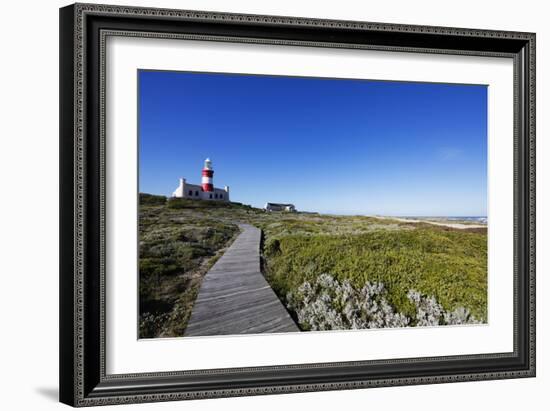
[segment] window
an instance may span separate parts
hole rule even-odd
[[[214,197],[216,200],[218,198],[218,194],[215,194]]]
[[[195,196],[198,196],[198,191],[195,191]]]
[[[193,195],[193,191],[191,190],[190,189],[188,194],[191,196]]]
[[[210,193],[209,198],[212,199],[212,194],[211,195]]]

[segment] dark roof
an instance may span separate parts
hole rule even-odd
[[[290,206],[294,207],[294,204],[286,203],[271,203],[269,202],[265,205],[270,206],[275,206],[286,207]]]

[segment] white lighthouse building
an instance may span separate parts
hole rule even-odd
[[[173,197],[199,200],[226,201],[230,201],[229,196],[229,187],[225,186],[223,189],[214,187],[213,180],[213,176],[214,172],[211,161],[208,157],[204,162],[204,166],[202,170],[202,177],[200,185],[187,183],[185,178],[179,178],[179,185],[172,195]]]

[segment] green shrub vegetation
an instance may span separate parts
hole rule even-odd
[[[197,218],[191,216],[187,217],[166,205],[166,200],[161,206],[149,202],[140,205],[139,271],[140,275],[139,287],[140,297],[140,338],[147,338],[166,336],[182,336],[191,312],[191,308],[198,292],[201,278],[239,231],[237,225],[204,216]]]
[[[338,281],[349,280],[354,287],[361,288],[368,282],[380,282],[386,286],[388,302],[400,312],[413,316],[414,308],[407,296],[408,290],[413,289],[436,298],[446,311],[461,307],[468,308],[476,318],[486,319],[487,291],[487,235],[455,230],[444,230],[431,226],[423,226],[410,230],[378,230],[357,234],[329,235],[288,234],[278,235],[274,232],[266,236],[265,251],[267,277],[277,294],[284,300],[287,293],[296,289],[304,282],[314,282],[319,275],[330,272]],[[286,233],[287,229],[281,225],[280,230]]]
[[[357,291],[370,284],[384,284],[384,297],[395,311],[411,317],[415,317],[415,306],[410,297],[410,289],[427,297],[433,296],[445,312],[466,309],[479,321],[487,321],[487,229],[460,230],[423,223],[413,223],[370,217],[321,215],[313,213],[270,213],[242,204],[189,200],[140,195],[141,204],[140,213],[140,333],[142,337],[182,336],[203,276],[238,233],[238,223],[248,223],[263,229],[263,267],[266,278],[284,304],[296,319],[296,313],[287,299],[289,295],[298,295],[297,290],[306,283],[315,284],[320,275],[329,275],[340,284],[346,281]]]
[[[163,205],[166,203],[167,199],[165,196],[155,195],[143,193],[139,193],[139,200],[141,205]]]

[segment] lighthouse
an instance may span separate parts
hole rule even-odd
[[[179,185],[173,193],[171,197],[179,198],[183,198],[197,200],[208,200],[230,202],[229,194],[230,195],[228,186],[224,186],[224,189],[214,187],[213,182],[213,174],[212,161],[208,158],[204,161],[204,165],[202,172],[201,185],[188,183],[186,179],[182,177],[179,180]]]
[[[205,192],[212,192],[214,191],[213,180],[213,176],[214,172],[212,168],[212,164],[211,159],[207,158],[204,163],[204,166],[202,170],[202,178],[201,182],[202,186],[202,190]]]

